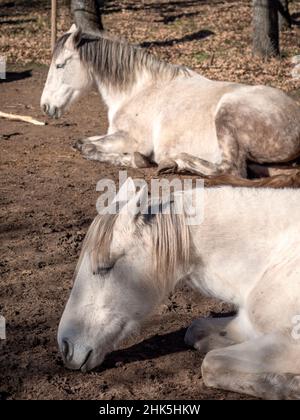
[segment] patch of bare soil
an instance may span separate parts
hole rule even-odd
[[[58,322],[72,285],[72,277],[85,233],[96,212],[95,205],[97,197],[95,186],[98,180],[104,177],[118,178],[119,169],[84,160],[72,147],[74,140],[83,136],[104,133],[107,127],[106,112],[97,94],[93,92],[89,97],[79,103],[62,120],[49,120],[47,126],[43,127],[0,119],[1,170],[0,189],[0,242],[1,246],[0,267],[1,276],[0,291],[0,313],[7,318],[7,341],[0,341],[0,399],[140,399],[145,398],[160,399],[200,399],[209,398],[218,399],[245,398],[231,393],[207,389],[203,383],[200,370],[202,358],[197,352],[187,348],[183,341],[185,329],[194,318],[208,315],[211,311],[222,312],[229,310],[225,305],[202,297],[184,287],[178,289],[143,327],[141,333],[124,343],[121,349],[108,356],[103,366],[88,374],[68,371],[64,368],[57,348],[56,337]],[[47,69],[35,68],[32,72],[32,77],[22,78],[30,74],[23,71],[12,72],[6,83],[0,83],[1,97],[1,108],[15,113],[31,115],[39,119],[45,119],[39,109],[39,101]],[[132,176],[150,178],[154,173],[153,169],[128,171]]]

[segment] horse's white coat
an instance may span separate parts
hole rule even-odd
[[[207,295],[235,304],[238,310],[237,316],[229,318],[210,318],[194,321],[186,335],[186,342],[201,351],[208,352],[202,367],[204,381],[208,385],[268,398],[300,398],[300,340],[292,339],[293,320],[300,312],[300,214],[299,210],[300,194],[299,190],[245,189],[225,187],[221,188],[206,189],[204,195],[204,220],[201,225],[188,227],[190,234],[190,257],[188,266],[184,269],[178,264],[170,283],[172,290],[181,279]],[[71,295],[60,323],[58,339],[63,352],[68,355],[62,344],[65,338],[72,343],[73,355],[65,364],[70,368],[86,370],[91,369],[101,363],[106,353],[114,349],[122,338],[131,332],[165,297],[165,289],[155,281],[156,276],[153,261],[152,229],[159,220],[155,216],[150,224],[142,222],[125,210],[115,221],[110,250],[111,268],[100,269],[96,275],[92,273],[92,264],[85,247]],[[170,243],[176,239],[171,225],[167,237]],[[138,202],[135,196],[131,202]]]
[[[216,175],[224,173],[246,176],[246,159],[259,163],[268,162],[286,162],[294,159],[300,155],[300,111],[297,103],[279,90],[264,86],[249,86],[233,83],[212,81],[187,68],[181,69],[174,77],[174,72],[178,67],[168,64],[163,64],[152,58],[136,64],[132,58],[130,74],[134,74],[133,80],[125,86],[113,85],[106,79],[115,72],[108,70],[105,78],[89,63],[81,62],[78,50],[73,44],[73,39],[78,33],[74,30],[58,55],[53,58],[41,100],[42,108],[51,116],[59,117],[74,101],[95,84],[107,106],[109,125],[107,136],[102,138],[101,142],[89,138],[79,142],[77,146],[87,158],[115,164],[139,166],[134,157],[135,151],[160,165],[161,170],[176,168],[180,171],[188,171],[203,175]],[[122,62],[122,54],[115,57],[111,51],[118,45],[121,50],[123,44],[115,40],[109,40],[107,44],[107,63],[109,56],[111,65],[119,76],[128,71]],[[153,62],[162,67],[160,71],[153,70]],[[100,48],[96,41],[89,47]]]

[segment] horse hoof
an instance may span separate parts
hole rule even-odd
[[[90,158],[97,152],[97,147],[93,144],[83,144],[81,148],[81,151],[82,153],[85,157]]]
[[[138,168],[144,168],[149,167],[149,162],[147,158],[145,156],[138,152],[134,152],[134,163],[137,169]]]
[[[170,174],[176,173],[178,169],[178,165],[177,164],[174,160],[170,159],[166,159],[166,160],[161,161],[158,166],[157,173],[158,175],[163,174]]]
[[[81,139],[80,139],[76,141],[73,147],[75,150],[82,151],[82,147],[84,143],[85,142]]]

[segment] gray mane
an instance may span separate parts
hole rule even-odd
[[[116,87],[120,89],[125,89],[131,86],[135,81],[138,73],[145,69],[149,71],[154,78],[166,78],[173,79],[180,75],[189,75],[189,70],[185,67],[170,64],[159,60],[144,50],[136,46],[131,45],[126,42],[114,39],[104,33],[98,34],[87,34],[77,30],[74,35],[74,45],[79,53],[80,59],[83,63],[94,70],[95,74],[101,76],[101,82],[106,85]],[[54,52],[56,58],[63,49],[66,42],[71,34],[67,33],[62,36],[57,42]]]
[[[136,227],[134,235],[138,238],[142,238],[145,233],[144,228],[147,224],[150,228],[150,233],[152,241],[153,280],[156,287],[161,291],[171,289],[171,285],[178,267],[186,268],[190,262],[190,247],[191,247],[189,227],[185,224],[185,215],[181,214],[176,214],[171,201],[170,206],[171,212],[167,214],[160,213],[153,215],[146,215],[138,214],[134,222]],[[80,265],[84,254],[90,255],[93,273],[97,273],[102,266],[111,266],[110,257],[110,248],[115,224],[119,214],[105,214],[103,215],[97,215],[90,227],[86,236],[82,249],[81,256],[78,263],[75,276]]]

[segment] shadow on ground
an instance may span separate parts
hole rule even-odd
[[[7,72],[4,79],[0,79],[0,83],[7,83],[16,81],[21,80],[32,77],[32,70],[24,70],[26,71],[16,72]]]
[[[181,328],[181,329],[162,335],[155,335],[139,343],[124,349],[116,351],[110,354],[102,365],[97,370],[98,372],[115,368],[116,364],[121,363],[123,365],[132,363],[138,361],[152,360],[164,356],[185,351],[189,348],[184,344],[184,336],[187,328]]]
[[[201,30],[194,33],[186,35],[180,38],[176,38],[168,40],[148,41],[146,41],[140,44],[141,47],[147,48],[155,45],[158,46],[169,46],[181,43],[204,39],[215,34],[213,32],[209,30]]]

